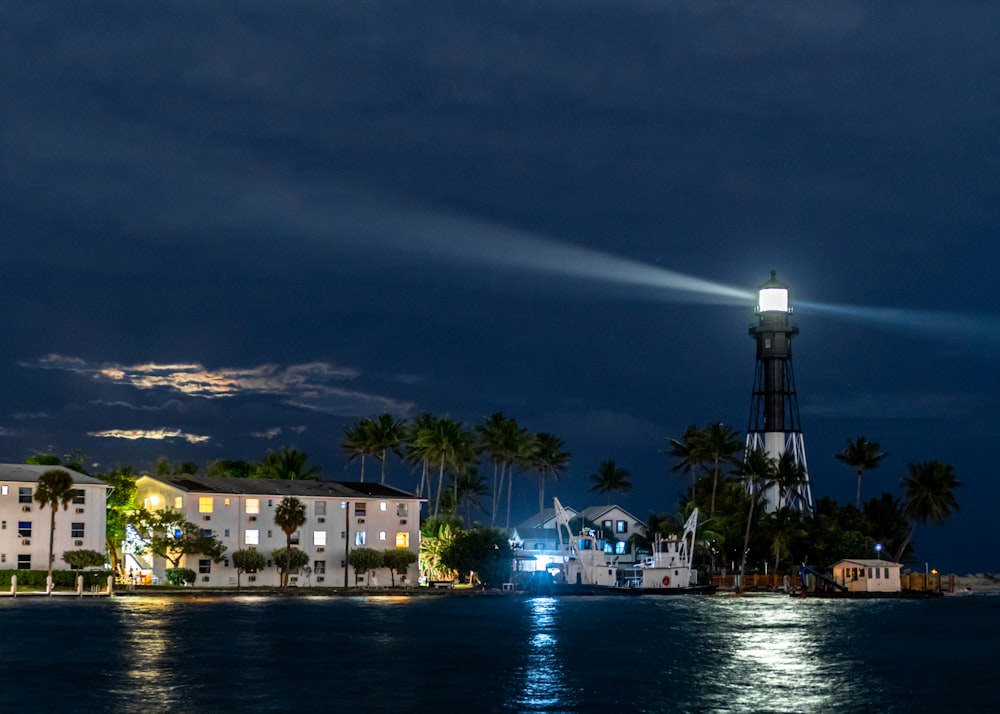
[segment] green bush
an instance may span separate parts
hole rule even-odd
[[[165,573],[168,584],[180,586],[186,584],[193,584],[197,578],[196,574],[192,569],[186,568],[167,568]]]

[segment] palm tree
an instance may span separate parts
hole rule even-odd
[[[369,455],[374,456],[378,451],[375,441],[375,423],[369,418],[364,418],[353,424],[344,428],[344,438],[340,446],[348,455],[348,462],[353,463],[356,458],[361,457],[361,474],[360,481],[364,483],[365,473],[365,458]]]
[[[952,465],[942,463],[935,460],[918,464],[909,464],[909,475],[902,480],[904,491],[904,514],[912,525],[897,556],[897,561],[911,538],[916,526],[930,521],[936,525],[943,525],[945,519],[960,508],[952,491],[962,485],[957,479]]]
[[[262,478],[286,480],[309,480],[316,481],[320,480],[320,467],[308,465],[308,454],[293,448],[283,447],[280,451],[275,453],[269,450],[261,464],[258,471]]]
[[[405,442],[404,449],[404,461],[414,466],[419,463],[421,467],[421,475],[416,493],[417,497],[422,497],[425,487],[429,489],[428,478],[428,461],[425,450],[417,444],[420,432],[433,429],[437,419],[432,414],[425,412],[418,417],[409,425],[405,429],[404,438]]]
[[[281,575],[281,587],[286,588],[291,567],[292,551],[292,536],[298,528],[304,525],[306,521],[306,508],[304,503],[294,496],[284,497],[275,509],[274,522],[286,535],[286,545],[285,554],[286,560],[285,567]]]
[[[736,454],[742,452],[745,443],[739,438],[739,433],[727,425],[719,422],[710,424],[693,440],[694,446],[694,455],[698,461],[711,461],[713,465],[712,475],[713,481],[709,516],[714,517],[716,496],[720,473],[719,466],[722,461],[733,464],[737,463]]]
[[[862,476],[865,471],[877,468],[879,464],[888,454],[880,451],[880,445],[876,442],[868,441],[863,435],[852,442],[849,438],[843,451],[835,455],[836,459],[849,466],[857,468],[857,485],[856,508],[861,509],[861,486]]]
[[[63,469],[51,469],[44,472],[39,478],[34,498],[39,504],[40,508],[51,507],[50,531],[47,576],[47,586],[51,595],[51,581],[54,557],[54,537],[56,513],[60,504],[65,511],[75,496],[74,483],[71,474]]]
[[[461,471],[470,460],[472,452],[467,433],[463,429],[461,423],[446,417],[434,420],[433,424],[426,425],[417,432],[414,445],[429,463],[437,464],[439,470],[437,491],[435,495],[435,504],[433,515],[438,515],[445,468]]]
[[[506,417],[499,411],[486,418],[484,425],[478,425],[475,429],[476,441],[475,448],[478,453],[490,453],[490,459],[494,466],[494,474],[492,494],[492,515],[491,524],[495,524],[504,484],[506,477],[508,494],[507,503],[507,525],[509,529],[509,520],[513,470],[514,465],[523,459],[529,447],[531,438],[526,429],[520,427],[515,419]]]
[[[631,492],[632,488],[629,471],[616,465],[615,461],[611,460],[600,461],[597,473],[591,474],[589,478],[593,484],[590,491],[608,496],[608,504],[610,504],[610,494],[616,492],[625,494]]]
[[[695,425],[689,425],[685,431],[681,439],[668,438],[671,447],[660,452],[676,458],[678,462],[671,468],[671,472],[679,472],[690,475],[692,479],[692,498],[694,494],[696,475],[696,470],[699,464],[696,443],[702,431]]]
[[[787,507],[782,507],[766,516],[762,522],[770,544],[771,553],[774,557],[774,572],[777,573],[782,559],[791,559],[793,552],[793,547],[807,538],[808,534],[804,527],[801,512]]]
[[[560,475],[569,467],[570,453],[564,450],[564,442],[549,433],[542,432],[535,435],[530,460],[531,466],[538,472],[539,480],[539,511],[544,511],[544,504],[545,482],[547,477],[551,476],[558,480]]]
[[[786,505],[788,496],[799,488],[808,479],[805,465],[797,462],[793,453],[789,451],[785,451],[780,455],[775,464],[774,484],[778,487],[779,495],[776,510],[780,510]]]
[[[470,527],[472,522],[471,513],[473,508],[482,509],[482,504],[480,498],[490,493],[489,486],[486,481],[479,473],[477,468],[472,467],[465,470],[456,477],[455,489],[458,499],[455,505],[456,514],[460,505],[464,505],[466,516],[465,521],[466,527]]]
[[[776,474],[776,463],[763,450],[755,449],[747,454],[740,471],[741,475],[745,482],[750,500],[742,553],[740,572],[742,585],[742,578],[745,573],[745,568],[749,545],[749,538],[756,503],[762,492],[766,492],[774,482]]]
[[[371,446],[374,450],[377,457],[381,463],[381,484],[385,484],[385,472],[387,456],[389,450],[402,459],[402,446],[406,431],[406,425],[405,420],[397,419],[388,413],[384,413],[375,420],[371,428]]]

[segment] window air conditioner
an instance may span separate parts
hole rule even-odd
[[[204,515],[203,517],[203,521],[209,521],[211,520],[211,516],[209,515]]]
[[[256,522],[257,520],[257,516],[255,515],[251,515],[248,520],[250,521],[248,522]]]
[[[22,541],[22,545],[29,546],[31,545],[31,543],[30,539],[23,539]]]
[[[317,520],[317,522],[321,523],[325,523],[325,517],[318,517]]]
[[[251,582],[255,582],[256,580],[256,575],[249,575],[248,580]]]
[[[358,524],[363,524],[365,523],[365,519],[363,518],[358,518],[357,521]]]
[[[85,509],[81,507],[77,507],[79,508],[76,508],[76,513],[81,514],[85,512]]]
[[[325,547],[317,547],[316,550],[317,553],[321,553],[325,552]]]
[[[75,540],[74,543],[75,546],[83,546],[83,540]]]
[[[317,582],[323,582],[325,581],[325,577],[323,576],[318,576],[317,578]]]
[[[208,582],[210,581],[210,577],[209,575],[205,575],[202,577],[202,581],[204,582]]]
[[[407,520],[405,519],[400,519],[399,523],[401,524],[399,525],[405,525],[407,524]]]
[[[22,512],[31,512],[31,506],[25,505],[26,506],[22,506]]]

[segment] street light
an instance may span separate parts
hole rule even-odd
[[[880,560],[880,554],[882,550],[882,545],[878,542],[875,546],[875,551],[877,555],[878,560]]]

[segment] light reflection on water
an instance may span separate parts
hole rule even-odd
[[[523,687],[515,704],[526,711],[556,711],[564,707],[568,711],[572,707],[564,675],[564,657],[559,648],[559,631],[560,625],[558,615],[560,601],[554,598],[532,598],[527,601],[529,620],[527,636],[528,644],[526,659],[517,670],[517,676],[523,678]]]
[[[0,600],[0,672],[4,672],[4,711],[37,710],[39,691],[72,698],[73,709],[100,712],[222,712],[311,711],[392,712],[467,709],[478,712],[846,712],[861,709],[904,712],[926,709],[928,701],[954,708],[992,710],[996,643],[1000,640],[1000,598],[957,598],[935,602],[798,600],[781,597],[623,597],[537,598],[508,597],[376,598],[193,598],[42,599]],[[53,688],[52,672],[59,672],[59,687]]]

